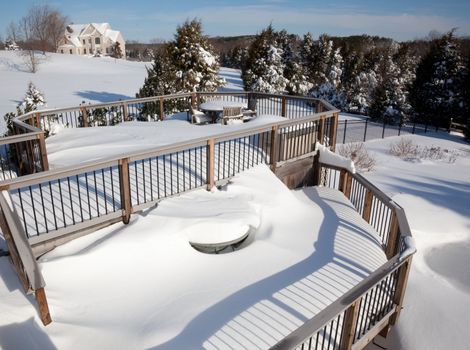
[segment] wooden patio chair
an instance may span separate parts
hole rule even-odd
[[[233,121],[238,120],[242,121],[243,119],[242,107],[223,107],[223,112],[222,121],[224,125],[230,124]]]

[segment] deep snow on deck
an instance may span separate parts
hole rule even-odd
[[[327,306],[386,261],[375,232],[357,213],[341,193],[327,188],[308,188],[291,192],[273,175],[267,166],[258,166],[234,177],[226,187],[211,192],[200,190],[162,201],[157,207],[133,216],[129,225],[116,224],[57,248],[40,259],[40,264],[46,283],[46,291],[54,322],[46,328],[41,327],[35,308],[21,292],[9,292],[21,288],[14,276],[6,274],[0,285],[1,308],[0,333],[6,343],[26,347],[40,341],[37,337],[46,337],[55,347],[71,349],[134,348],[186,349],[193,348],[264,348],[274,344]],[[207,254],[196,251],[187,241],[199,232],[235,230],[250,225],[256,233],[242,249],[224,254]],[[16,337],[14,331],[2,334],[1,329],[18,323],[30,337]],[[0,258],[2,266],[8,263],[6,258]]]

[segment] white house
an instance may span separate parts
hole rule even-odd
[[[97,54],[112,55],[117,41],[120,45],[122,56],[125,57],[125,42],[120,32],[121,31],[112,30],[109,23],[91,23],[89,24],[71,24],[66,27],[65,34],[58,48],[58,53],[84,55]]]

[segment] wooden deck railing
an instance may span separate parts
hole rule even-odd
[[[320,173],[318,185],[336,189],[344,193],[364,219],[375,228],[381,237],[382,245],[388,261],[361,282],[298,329],[277,343],[272,349],[362,349],[376,336],[380,333],[386,336],[390,326],[396,323],[401,311],[409,272],[411,265],[412,256],[416,251],[412,242],[410,229],[403,209],[371,183],[359,174],[352,174],[344,169],[325,164],[317,164]]]
[[[99,227],[121,220],[126,224],[133,213],[152,206],[161,199],[202,187],[210,188],[244,170],[261,163],[270,164],[274,170],[279,163],[313,154],[317,140],[330,145],[334,137],[326,133],[334,129],[329,126],[337,123],[338,111],[324,108],[322,113],[305,112],[306,116],[263,125],[220,134],[210,138],[201,138],[159,147],[143,152],[128,154],[96,162],[54,170],[44,171],[0,182],[0,190],[9,197],[14,209],[15,225],[1,219],[2,232],[12,232],[12,245],[20,238],[32,246],[32,254],[18,254],[22,266],[30,266],[35,263],[35,257],[73,238],[95,230]],[[48,165],[44,144],[44,133],[51,119],[65,123],[70,127],[98,126],[97,120],[82,117],[88,115],[105,115],[108,122],[109,114],[94,111],[104,108],[114,108],[113,112],[120,113],[115,104],[101,104],[72,109],[38,112],[24,116],[14,121],[15,130],[29,131],[28,136],[13,136],[15,140],[26,137],[26,142],[31,137],[38,138],[43,145],[36,147],[34,152],[41,155],[34,163]],[[170,101],[174,108],[180,108],[184,102],[199,103],[206,98],[249,98],[250,94],[242,93],[235,96],[226,94],[212,94],[188,95],[173,97],[169,96],[120,102],[131,114],[134,103],[138,109],[145,103],[158,103],[160,111],[166,107],[165,102]],[[47,321],[50,317],[41,283],[24,278],[28,283],[28,290],[39,290],[41,318]],[[262,95],[270,109],[280,104],[281,113],[289,115],[288,98],[283,96]],[[320,102],[312,100],[309,107],[316,103],[320,106]],[[309,99],[292,99],[299,102]],[[295,107],[298,115],[300,107]],[[16,250],[13,246],[9,250]]]

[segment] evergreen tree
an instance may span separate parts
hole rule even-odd
[[[147,66],[147,77],[144,82],[143,86],[135,96],[138,98],[157,96],[176,93],[176,76],[174,68],[168,60],[168,56],[164,53],[155,53],[154,60],[152,65],[149,69]],[[153,103],[144,103],[139,109],[142,120],[157,120],[159,117],[160,109],[159,104]],[[164,105],[166,113],[171,112],[173,108],[166,100]]]
[[[304,37],[301,46],[301,59],[305,69],[309,82],[312,83],[315,90],[319,88],[324,83],[328,82],[328,69],[331,61],[333,50],[333,43],[326,34],[322,34],[317,41],[313,41],[310,33],[307,33]]]
[[[122,49],[119,42],[116,42],[113,46],[113,57],[115,58],[119,58],[119,59],[123,57]]]
[[[417,68],[415,81],[410,92],[410,99],[413,107],[418,117],[422,120],[430,121],[437,126],[447,126],[451,118],[458,120],[462,118],[462,97],[460,88],[464,70],[462,60],[452,31],[435,40],[431,44],[429,52],[423,57]]]
[[[225,82],[218,76],[219,66],[218,61],[218,57],[213,53],[213,49],[202,32],[202,23],[194,18],[192,21],[186,21],[182,26],[178,26],[174,41],[170,42],[167,46],[166,51],[171,65],[175,74],[175,83],[177,92],[214,91]]]
[[[372,95],[372,102],[370,107],[369,114],[373,119],[382,121],[393,124],[400,123],[406,121],[411,109],[408,99],[408,90],[414,78],[414,69],[413,58],[409,53],[406,45],[402,45],[394,44],[392,45],[379,64],[377,73],[380,78],[377,86]]]
[[[12,120],[16,117],[28,113],[32,111],[37,110],[37,108],[46,104],[46,101],[43,95],[35,86],[32,82],[30,82],[24,98],[16,107],[16,113],[10,112],[4,115],[4,119],[8,130],[6,135],[12,135],[13,129]]]
[[[32,82],[30,82],[24,98],[22,102],[18,105],[18,110],[20,114],[24,114],[32,111],[37,109],[37,107],[45,105],[46,102],[43,95],[36,87]]]
[[[327,67],[325,72],[323,74],[323,78],[324,82],[317,88],[312,91],[311,95],[317,98],[326,100],[337,108],[342,109],[345,107],[345,95],[342,89],[341,83],[343,58],[340,53],[340,49],[339,48],[335,50],[327,50],[330,52],[330,56],[325,59],[324,63]],[[327,47],[332,47],[332,43],[330,42]]]
[[[465,73],[465,77],[463,81],[462,89],[463,99],[464,120],[466,119],[465,123],[466,127],[464,131],[466,139],[470,142],[470,55],[467,59],[467,61]]]
[[[277,40],[278,36],[271,25],[258,34],[253,42],[250,46],[248,53],[248,57],[242,68],[242,76],[245,88],[247,90],[275,93],[281,93],[285,91],[288,82],[284,75],[285,66],[283,62],[283,51],[279,48]]]

